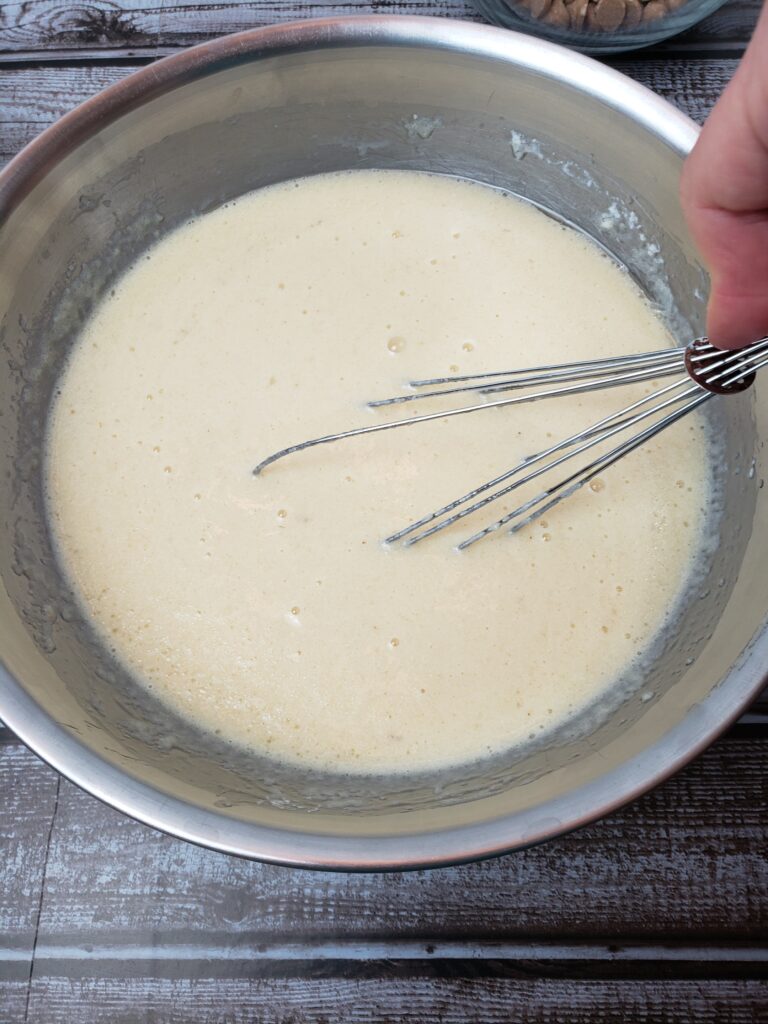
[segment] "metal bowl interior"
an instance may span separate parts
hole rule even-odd
[[[762,486],[768,425],[760,392],[712,404],[711,428],[723,441],[717,484],[724,517],[719,543],[704,553],[702,575],[675,613],[675,630],[657,649],[643,677],[625,679],[610,701],[526,750],[434,775],[357,778],[311,774],[246,755],[187,725],[137,687],[94,640],[58,570],[46,524],[40,487],[46,415],[56,379],[83,320],[121,270],[175,225],[251,189],[286,178],[343,168],[414,168],[461,175],[518,192],[586,231],[626,264],[681,339],[701,329],[707,282],[682,220],[676,189],[682,161],[695,139],[695,126],[663,101],[609,69],[546,43],[492,28],[427,19],[384,17],[306,23],[227,37],[150,66],[85,104],[39,138],[0,176],[0,304],[7,371],[0,383],[2,545],[0,549],[0,716],[47,761],[93,794],[150,825],[222,851],[289,864],[363,870],[425,866],[489,856],[570,830],[642,792],[693,757],[735,717],[762,685],[766,660],[768,505]]]

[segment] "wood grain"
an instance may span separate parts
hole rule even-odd
[[[12,1024],[26,1017],[28,988],[37,936],[50,837],[60,784],[54,773],[40,762],[29,771],[31,754],[17,741],[5,738],[0,741],[0,1022]]]
[[[63,781],[5,731],[0,731],[0,1023],[5,1024],[368,1024],[375,1022],[554,1024],[672,1024],[744,1024],[768,1020],[768,731],[763,725],[737,727],[679,776],[631,806],[569,837],[484,864],[397,875],[343,875],[303,872],[236,860],[176,841],[125,818]],[[0,4],[0,164],[65,111],[160,54],[231,31],[300,17],[389,12],[475,17],[469,0],[311,0],[225,0],[221,3],[30,0]],[[719,13],[661,50],[620,59],[616,65],[702,122],[730,77],[759,10],[759,0],[732,0]],[[766,722],[764,705],[746,720]]]
[[[640,59],[629,62],[625,59],[612,62],[614,66],[672,103],[699,123],[703,123],[715,103],[735,72],[738,62],[734,59],[704,60],[686,60],[683,64],[667,60],[650,60]]]
[[[127,50],[157,54],[203,41],[226,33],[272,24],[313,17],[390,13],[430,15],[480,20],[470,0],[357,0],[338,4],[330,0],[227,0],[214,4],[179,0],[171,5],[158,0],[146,4],[143,0],[83,0],[14,0],[0,6],[0,55],[46,56],[51,50],[87,53],[94,50],[117,52]],[[760,0],[729,0],[725,7],[668,45],[678,49],[694,51],[705,46],[723,50],[743,47],[751,34],[760,6]]]
[[[407,0],[394,4],[385,0],[353,0],[347,3],[337,3],[332,0],[286,0],[232,0],[214,5],[185,0],[169,5],[131,0],[76,3],[58,0],[33,0],[6,4],[2,49],[12,52],[52,48],[79,50],[115,48],[148,49],[187,46],[224,34],[266,25],[326,16],[347,16],[388,13],[395,8],[397,14],[470,18],[480,20],[469,0]],[[748,11],[740,10],[737,16],[740,21],[748,17]],[[741,0],[739,7],[750,7]]]
[[[31,954],[38,921],[48,842],[60,782],[54,773],[35,758],[18,741],[3,741],[0,747],[0,947],[21,954]]]
[[[138,1021],[148,1024],[244,1024],[372,1024],[377,1021],[422,1024],[456,1024],[474,1021],[492,1024],[596,1024],[612,1021],[616,1024],[667,1024],[694,1021],[698,1024],[754,1024],[765,1019],[766,988],[760,981],[677,981],[664,979],[651,982],[542,980],[528,977],[503,978],[399,979],[395,963],[378,978],[361,981],[332,977],[309,981],[305,979],[193,978],[187,979],[121,978],[117,979],[53,977],[36,978],[33,984],[29,1020],[46,1024],[134,1024]],[[142,1007],[140,1017],[132,1008]]]
[[[6,69],[0,76],[0,160],[3,164],[22,147],[61,115],[103,88],[114,83],[141,65],[133,63],[116,65],[98,65],[69,67],[60,65]],[[734,72],[737,62],[731,58],[714,61],[692,60],[679,65],[663,60],[622,62],[616,65],[645,85],[661,94],[701,122]]]
[[[105,87],[113,84],[134,68],[98,66],[66,68],[56,67],[43,67],[26,70],[6,70],[0,73],[0,163],[4,164],[35,136],[69,110]]]
[[[69,950],[121,948],[127,957],[142,950],[185,949],[189,958],[226,958],[239,948],[256,949],[262,944],[310,943],[449,942],[562,943],[585,942],[604,947],[624,940],[704,946],[711,942],[768,943],[768,771],[768,742],[763,731],[742,729],[719,742],[687,770],[635,804],[569,837],[503,858],[455,868],[388,875],[351,875],[297,871],[230,858],[171,839],[110,810],[68,783],[62,783],[48,854],[38,940],[49,958]],[[56,775],[20,746],[3,750],[4,792],[21,791],[26,813],[9,817],[16,847],[38,851],[49,820]],[[0,861],[0,889],[13,904],[28,892],[33,906],[23,912],[23,926],[29,928],[40,883],[39,852],[15,866]]]
[[[32,1020],[27,1017],[28,1007],[29,985],[28,980],[9,979],[0,974],[0,1007],[2,1011],[2,1018],[3,1024],[33,1024]],[[69,1024],[75,1024],[71,1020]]]

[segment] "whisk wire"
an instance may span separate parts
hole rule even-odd
[[[697,387],[687,389],[680,398],[695,391],[699,392],[693,399],[604,455],[599,457],[564,480],[542,492],[487,527],[468,538],[457,546],[459,550],[464,550],[485,536],[518,519],[509,531],[515,533],[523,529],[612,465],[625,455],[639,447],[712,397],[714,393]],[[747,354],[737,353],[723,360],[724,368],[712,378],[734,385],[768,364],[768,340],[763,344],[757,345]],[[655,414],[675,400],[671,400],[651,411]],[[754,357],[757,352],[765,354],[757,361]],[[605,440],[610,435],[605,435],[600,440]],[[530,511],[524,519],[519,518]]]
[[[487,402],[369,425],[312,439],[281,449],[260,462],[253,470],[253,475],[259,476],[265,468],[289,455],[320,445],[354,437],[471,413],[483,410],[533,402],[548,398],[582,394],[595,390],[654,379],[660,375],[650,368],[619,379],[589,381],[583,384],[575,383],[555,389],[549,389]],[[395,404],[395,400],[379,400],[378,405]],[[376,402],[368,404],[370,409],[377,406]],[[431,393],[429,397],[435,397],[435,393]]]
[[[626,418],[628,412],[663,393],[678,388],[681,381],[651,396],[646,397],[605,419],[603,428],[597,425],[574,435],[542,452],[530,457],[506,474],[506,479],[531,465],[543,461],[564,448],[576,445],[573,449],[518,479],[514,482],[460,511],[406,541],[406,545],[410,546],[454,524],[460,520],[579,455],[608,440],[619,433],[659,413],[664,409],[679,402],[686,395],[702,389],[693,384],[681,395],[674,395],[651,409]],[[610,421],[620,416],[626,416],[616,424],[609,426]],[[400,535],[412,532],[410,527]]]
[[[660,391],[642,398],[615,413],[605,417],[586,430],[576,433],[539,453],[526,457],[508,471],[482,484],[437,510],[408,525],[385,540],[387,544],[396,542],[482,493],[512,477],[516,473],[557,452],[588,438],[599,435],[602,440],[604,430],[611,422],[615,426],[628,426],[634,421],[630,415],[634,410],[668,392],[690,383],[689,378],[683,378]]]
[[[712,394],[702,391],[692,400],[605,454],[598,457],[563,480],[542,492],[477,533],[457,545],[458,550],[464,550],[489,534],[498,530],[526,513],[531,513],[510,529],[512,533],[518,532],[575,492],[625,455],[639,447],[710,398]]]
[[[511,390],[527,392],[510,397],[373,424],[316,438],[280,450],[256,465],[254,475],[285,456],[319,445],[357,436],[481,411],[654,380],[687,371],[685,375],[537,453],[526,457],[509,469],[385,538],[388,545],[402,540],[405,546],[413,545],[449,527],[573,459],[603,445],[632,427],[640,427],[639,431],[556,482],[458,544],[460,551],[508,525],[514,534],[577,491],[609,467],[718,394],[728,394],[749,388],[757,371],[768,364],[768,337],[742,349],[728,353],[715,348],[705,339],[697,339],[685,349],[676,348],[647,353],[510,370],[411,381],[409,386],[419,392],[370,402],[371,409],[460,393],[488,395]]]
[[[659,360],[649,366],[649,359],[625,364],[622,368],[626,373],[616,377],[616,367],[601,366],[594,369],[583,367],[578,370],[570,369],[562,373],[554,371],[550,373],[525,371],[525,375],[495,383],[487,383],[488,378],[502,377],[509,378],[510,374],[492,374],[461,378],[446,378],[429,381],[410,382],[409,387],[424,387],[438,383],[452,383],[458,380],[485,379],[486,383],[424,391],[375,400],[368,403],[370,408],[378,408],[454,394],[476,392],[487,394],[520,389],[555,382],[565,382],[591,379],[599,381],[607,377],[608,383],[602,384],[596,383],[594,387],[613,386],[679,373],[684,363],[681,356],[675,359]],[[556,392],[550,392],[540,397],[549,397]],[[635,373],[628,372],[635,369]]]
[[[665,350],[613,357],[545,365],[507,370],[411,381],[409,386],[416,388],[451,383],[503,377],[525,376],[535,374],[564,375],[571,371],[577,372],[587,369],[599,370],[604,369],[611,370],[626,368],[630,365],[641,365],[645,363],[662,361],[667,358],[673,358],[683,362],[685,350],[680,348],[670,348]]]

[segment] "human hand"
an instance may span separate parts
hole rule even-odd
[[[737,348],[768,334],[768,5],[764,7],[755,32],[739,68],[710,115],[698,141],[685,163],[681,185],[681,198],[688,226],[710,272],[712,283],[707,315],[707,332],[711,342],[721,348]]]

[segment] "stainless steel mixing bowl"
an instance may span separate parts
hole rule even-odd
[[[311,22],[245,33],[201,46],[143,69],[81,106],[29,146],[0,177],[0,303],[5,371],[0,388],[2,546],[0,550],[0,715],[43,759],[97,797],[154,827],[222,851],[288,864],[347,869],[415,867],[480,858],[546,839],[598,817],[657,783],[693,757],[734,719],[760,689],[768,662],[767,601],[768,493],[762,489],[767,404],[754,394],[711,403],[710,428],[722,438],[716,501],[723,511],[719,538],[703,553],[702,574],[673,615],[675,626],[638,677],[625,679],[612,700],[523,751],[437,775],[365,779],[312,774],[250,757],[180,721],[134,684],[95,642],[56,566],[43,512],[40,467],[47,411],[60,368],[84,318],[125,265],[182,220],[271,181],[340,168],[415,168],[464,175],[521,193],[587,231],[626,264],[681,337],[701,328],[707,283],[681,217],[676,194],[681,162],[697,136],[693,124],[663,101],[610,69],[546,43],[493,28],[429,19],[382,17]]]

